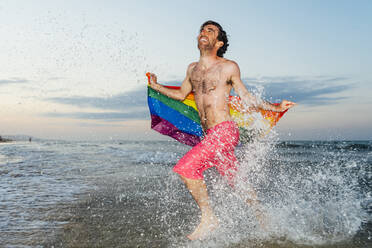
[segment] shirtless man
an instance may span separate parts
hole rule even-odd
[[[204,139],[190,150],[177,164],[173,169],[182,179],[201,210],[201,220],[194,232],[187,236],[191,240],[202,239],[218,226],[218,220],[210,205],[206,187],[202,174],[205,169],[215,166],[222,176],[226,176],[230,184],[233,185],[234,172],[236,171],[234,150],[239,140],[239,131],[237,126],[231,119],[228,104],[228,98],[232,89],[239,95],[246,107],[260,108],[280,112],[292,107],[295,103],[284,100],[278,105],[274,105],[257,98],[248,91],[241,80],[239,66],[233,61],[223,58],[228,46],[228,41],[226,33],[218,23],[211,21],[207,21],[201,26],[200,33],[197,38],[200,52],[200,58],[198,62],[191,63],[188,67],[186,77],[182,83],[180,89],[169,89],[158,84],[155,73],[150,76],[150,87],[176,100],[183,101],[188,94],[193,90],[202,126],[206,133]],[[255,192],[250,195],[255,199]]]

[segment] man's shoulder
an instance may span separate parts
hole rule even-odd
[[[187,68],[187,74],[190,74],[193,70],[197,64],[197,62],[193,62],[189,64]]]
[[[227,66],[238,66],[238,64],[234,61],[229,59],[223,58],[223,63]]]
[[[199,62],[193,62],[189,64],[187,68],[187,73],[190,73],[198,63]]]
[[[239,66],[238,65],[235,61],[227,59],[224,58],[223,61],[223,68],[228,71],[232,71],[239,70]]]
[[[188,67],[189,69],[194,67],[199,63],[197,62],[193,62],[189,64]]]

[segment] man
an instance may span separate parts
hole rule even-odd
[[[232,121],[229,110],[228,103],[229,96],[232,89],[239,95],[246,107],[260,108],[280,112],[292,107],[295,103],[284,100],[278,105],[271,104],[255,97],[247,90],[240,78],[240,70],[237,64],[233,61],[223,58],[229,44],[226,33],[218,23],[211,21],[207,21],[201,26],[200,33],[197,38],[200,52],[200,58],[198,62],[191,63],[188,67],[186,76],[179,90],[169,89],[157,84],[157,79],[154,74],[150,74],[150,87],[174,99],[182,101],[193,90],[202,126],[206,133],[204,139],[187,153],[177,164],[173,170],[178,173],[198,205],[201,211],[201,220],[194,232],[187,236],[190,240],[202,239],[218,226],[218,220],[210,206],[206,187],[202,174],[204,170],[213,166],[233,185],[233,181],[236,170],[236,159],[233,151],[239,140],[239,131],[237,125]],[[255,199],[255,192],[249,194]]]

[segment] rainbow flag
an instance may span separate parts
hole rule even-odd
[[[149,86],[148,87],[148,104],[151,116],[151,128],[164,135],[167,135],[186,145],[194,146],[201,141],[203,134],[203,130],[201,126],[197,108],[194,99],[193,93],[189,94],[184,101],[178,101],[168,97],[156,91]],[[229,103],[230,113],[235,122],[238,124],[240,132],[240,139],[243,143],[250,140],[253,136],[258,135],[263,136],[269,132],[276,124],[286,111],[282,112],[276,112],[264,110],[248,110],[244,109],[240,98],[236,96],[230,96]],[[181,87],[173,86],[164,86],[173,89],[178,89]]]

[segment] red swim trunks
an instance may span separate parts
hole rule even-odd
[[[233,185],[233,180],[236,170],[236,164],[237,160],[234,154],[235,147],[238,143],[239,139],[239,130],[237,124],[232,121],[226,121],[216,125],[212,128],[207,130],[207,134],[201,142],[195,146],[181,158],[173,169],[173,171],[189,179],[203,179],[203,171],[211,167],[215,166],[220,174],[227,177],[230,184]]]

